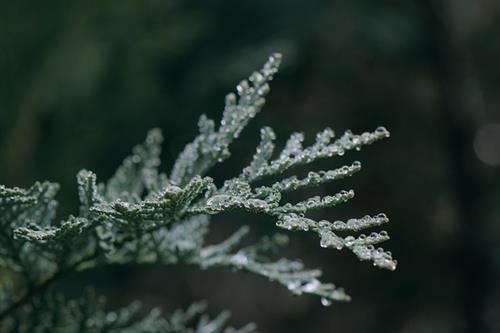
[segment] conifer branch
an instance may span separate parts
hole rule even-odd
[[[225,240],[217,244],[205,244],[212,216],[234,210],[267,215],[283,232],[302,231],[318,235],[321,248],[347,249],[361,260],[369,260],[377,267],[394,270],[397,263],[390,252],[373,246],[389,239],[387,232],[381,231],[365,235],[358,232],[388,223],[388,218],[383,214],[339,221],[314,220],[307,216],[311,211],[330,208],[353,199],[354,190],[345,190],[321,197],[315,196],[295,203],[282,201],[285,193],[318,186],[354,175],[361,170],[361,163],[356,161],[336,169],[310,172],[303,178],[292,175],[268,185],[254,185],[268,177],[277,177],[299,166],[310,165],[318,160],[344,155],[347,151],[357,150],[389,136],[389,132],[381,126],[372,132],[357,134],[347,131],[336,139],[333,131],[328,128],[318,133],[315,142],[307,147],[303,147],[304,135],[299,133],[292,134],[281,151],[275,152],[276,133],[269,127],[262,128],[260,142],[250,162],[237,177],[225,180],[219,188],[206,173],[217,164],[230,156],[229,147],[252,118],[261,110],[269,90],[269,84],[279,67],[281,55],[273,54],[261,69],[239,83],[235,93],[227,95],[224,111],[219,126],[205,116],[200,117],[198,134],[179,155],[169,176],[160,170],[161,132],[157,129],[150,131],[143,143],[133,148],[132,155],[126,158],[110,180],[99,184],[95,174],[87,170],[80,171],[76,177],[80,205],[78,214],[68,217],[63,221],[55,221],[57,184],[47,182],[37,183],[27,189],[0,187],[0,270],[9,271],[14,278],[23,277],[16,290],[7,292],[9,279],[0,281],[0,330],[26,332],[57,327],[66,332],[92,331],[97,332],[178,332],[190,329],[194,332],[255,332],[254,324],[239,329],[225,328],[228,316],[225,311],[213,320],[202,314],[194,327],[189,325],[205,308],[198,304],[170,316],[162,316],[157,309],[144,316],[138,316],[137,304],[110,313],[91,291],[78,300],[68,300],[53,293],[50,288],[67,275],[95,267],[115,264],[185,264],[203,268],[224,267],[257,275],[278,283],[295,295],[310,294],[320,298],[323,305],[328,305],[333,301],[349,301],[349,297],[342,288],[322,281],[322,270],[306,268],[299,260],[280,258],[276,253],[289,241],[285,234],[274,233],[249,246],[240,245],[251,228],[243,226]]]

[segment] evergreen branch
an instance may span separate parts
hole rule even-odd
[[[346,301],[350,299],[343,289],[320,281],[322,273],[320,269],[308,269],[298,260],[274,258],[279,247],[287,243],[284,235],[277,234],[245,247],[240,246],[250,228],[244,226],[219,244],[205,245],[205,236],[210,230],[210,216],[234,210],[266,215],[274,219],[277,227],[289,231],[296,230],[317,233],[322,248],[347,249],[361,260],[368,260],[378,267],[394,270],[397,263],[390,252],[373,246],[390,238],[386,231],[356,235],[362,230],[389,222],[384,214],[331,222],[324,220],[316,221],[306,216],[310,211],[333,207],[352,199],[355,191],[341,191],[333,195],[317,196],[294,203],[282,203],[284,193],[318,186],[354,175],[362,169],[360,162],[325,171],[311,171],[303,179],[294,175],[271,184],[255,187],[255,183],[267,177],[280,175],[293,168],[362,148],[390,135],[384,127],[358,135],[348,131],[335,141],[333,131],[328,128],[318,133],[313,145],[303,148],[304,135],[294,132],[274,159],[276,134],[269,126],[261,129],[261,140],[251,161],[237,177],[225,180],[219,189],[213,180],[205,175],[213,166],[229,157],[229,146],[262,107],[269,89],[269,84],[280,65],[281,55],[273,54],[263,67],[237,86],[237,94],[228,94],[220,125],[216,129],[214,121],[202,116],[199,122],[199,134],[179,155],[169,176],[159,170],[162,136],[159,130],[151,130],[142,144],[134,147],[132,155],[126,158],[109,181],[97,185],[97,175],[84,169],[77,174],[79,203],[79,216],[71,216],[59,223],[54,221],[57,204],[55,197],[59,185],[47,182],[35,184],[28,189],[0,187],[0,268],[24,277],[16,294],[21,296],[12,302],[8,297],[0,297],[0,329],[35,309],[46,316],[45,321],[33,317],[25,331],[46,329],[49,325],[75,332],[85,330],[115,332],[178,332],[189,328],[193,332],[255,332],[255,327],[250,325],[238,330],[225,327],[228,315],[225,311],[212,320],[202,315],[194,329],[186,323],[201,313],[199,305],[166,319],[156,310],[141,318],[134,316],[136,305],[112,312],[106,312],[99,301],[88,293],[78,302],[55,297],[48,290],[68,274],[102,265],[121,264],[183,264],[201,267],[227,267],[261,276],[281,284],[294,294],[310,294],[320,297],[322,305],[329,305],[333,300]],[[1,281],[0,290],[4,290],[8,281]]]

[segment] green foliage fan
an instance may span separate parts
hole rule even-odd
[[[77,177],[80,210],[78,216],[70,216],[62,222],[55,222],[57,184],[47,182],[34,184],[30,189],[0,187],[0,270],[8,273],[0,281],[0,328],[2,332],[25,332],[50,330],[65,332],[253,332],[257,329],[252,323],[240,329],[225,327],[229,316],[226,312],[211,320],[203,314],[204,304],[199,303],[166,317],[156,308],[145,316],[140,316],[137,302],[118,310],[107,310],[102,299],[89,290],[79,299],[70,300],[53,292],[51,287],[68,274],[110,264],[192,264],[203,268],[228,267],[265,277],[288,288],[294,295],[311,294],[320,297],[323,305],[351,299],[343,289],[319,280],[322,274],[319,269],[306,269],[300,260],[272,259],[274,252],[288,242],[287,236],[278,233],[264,237],[253,245],[241,246],[242,240],[250,230],[245,225],[221,243],[208,245],[203,241],[210,228],[210,216],[231,210],[245,211],[268,215],[280,229],[314,232],[319,235],[321,248],[349,249],[361,260],[368,260],[378,267],[394,270],[397,265],[390,252],[373,246],[390,238],[385,231],[354,237],[355,232],[389,222],[384,214],[340,221],[316,221],[305,216],[310,211],[334,206],[352,199],[354,192],[350,190],[323,197],[312,197],[297,203],[283,203],[282,194],[319,185],[353,175],[361,169],[359,161],[333,170],[311,172],[303,179],[291,176],[268,186],[255,186],[256,182],[266,177],[278,176],[292,168],[355,150],[389,136],[388,130],[381,128],[358,135],[348,131],[335,140],[333,130],[327,129],[317,134],[315,143],[303,148],[304,136],[300,133],[292,134],[283,149],[273,159],[275,134],[271,128],[265,127],[261,130],[261,140],[250,164],[236,177],[227,180],[218,188],[206,174],[213,166],[229,157],[229,147],[251,119],[261,110],[269,90],[269,84],[279,67],[281,55],[273,54],[261,69],[237,85],[237,94],[228,94],[220,126],[203,115],[199,121],[199,134],[180,154],[169,176],[159,170],[162,136],[158,129],[150,131],[144,143],[135,147],[108,182],[98,184],[96,174],[86,170],[80,171]]]

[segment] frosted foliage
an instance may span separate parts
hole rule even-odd
[[[321,269],[308,269],[300,260],[281,258],[275,254],[289,242],[286,234],[273,233],[253,243],[246,239],[251,227],[242,226],[220,243],[208,244],[205,240],[210,231],[212,216],[233,210],[265,215],[281,232],[301,231],[318,235],[320,247],[338,250],[347,249],[362,261],[371,261],[375,266],[391,270],[397,268],[390,252],[374,246],[390,238],[385,230],[360,235],[364,229],[377,227],[388,222],[388,218],[383,214],[339,221],[315,220],[308,214],[314,210],[325,210],[353,199],[354,190],[346,189],[328,195],[311,197],[297,202],[285,202],[284,193],[320,186],[354,175],[362,169],[359,161],[329,170],[312,171],[301,177],[290,175],[291,169],[362,148],[390,135],[384,127],[358,134],[347,131],[337,138],[330,128],[320,131],[311,145],[304,147],[304,134],[293,133],[282,149],[276,152],[276,135],[270,127],[261,128],[261,141],[249,163],[236,177],[224,180],[220,186],[205,174],[219,162],[229,157],[230,144],[261,109],[269,92],[269,83],[277,71],[282,57],[278,54],[273,54],[260,70],[238,84],[236,92],[227,95],[223,114],[219,125],[202,115],[199,122],[199,134],[179,155],[169,176],[160,169],[162,135],[159,129],[151,130],[142,144],[136,146],[109,181],[100,183],[93,172],[84,169],[77,174],[77,189],[80,205],[78,213],[59,221],[55,219],[57,184],[47,182],[36,183],[28,189],[0,187],[0,270],[10,273],[0,280],[0,332],[39,332],[48,330],[66,332],[255,332],[255,326],[251,324],[239,329],[227,328],[228,313],[224,312],[212,319],[202,313],[205,305],[197,304],[168,316],[155,309],[144,316],[137,303],[118,310],[107,310],[102,299],[89,290],[80,299],[68,300],[63,296],[54,294],[51,287],[66,275],[110,264],[187,264],[202,268],[223,267],[258,275],[286,288],[294,295],[308,294],[316,297],[326,307],[334,301],[350,300],[344,289],[323,281]],[[277,181],[265,183],[270,175]],[[289,176],[281,177],[285,171]]]
[[[216,130],[214,120],[208,119],[205,115],[201,116],[198,124],[200,133],[184,150],[179,156],[173,168],[170,179],[174,184],[183,185],[195,175],[203,175],[217,163],[221,162],[230,156],[228,148],[232,141],[237,138],[250,119],[257,114],[265,103],[265,96],[270,92],[269,84],[279,67],[281,60],[281,54],[272,54],[264,65],[262,69],[253,73],[248,80],[241,81],[236,88],[237,92],[228,94],[225,101],[225,106],[220,124]]]
[[[206,308],[206,304],[202,302],[193,304],[185,310],[178,310],[169,315],[162,315],[161,309],[154,309],[143,315],[142,307],[139,302],[134,302],[125,307],[109,311],[106,306],[106,300],[102,297],[97,296],[93,290],[87,289],[81,299],[66,299],[60,294],[50,295],[34,300],[31,308],[22,310],[16,319],[3,326],[4,331],[21,332],[54,332],[67,333],[90,332],[97,333],[101,332],[118,333],[146,332],[169,333],[187,332],[206,333],[220,332],[229,333],[249,333],[256,332],[256,326],[252,323],[238,329],[226,325],[230,316],[228,312],[223,312],[214,318],[203,314]]]

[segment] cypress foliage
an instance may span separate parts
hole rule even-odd
[[[36,183],[28,189],[0,187],[0,270],[8,273],[0,282],[0,331],[5,332],[40,332],[48,330],[56,332],[256,332],[254,323],[239,329],[226,327],[229,315],[226,311],[213,319],[203,314],[206,305],[197,302],[186,310],[164,316],[157,308],[142,316],[137,302],[118,310],[107,310],[104,299],[88,289],[80,299],[69,299],[53,292],[51,287],[68,274],[112,264],[191,264],[202,268],[228,267],[262,276],[282,285],[295,295],[310,294],[320,297],[322,305],[329,305],[333,301],[347,301],[351,299],[342,288],[321,281],[321,270],[305,268],[301,261],[275,257],[277,250],[288,243],[286,235],[278,233],[264,237],[255,244],[242,247],[241,243],[250,227],[244,226],[219,244],[206,244],[204,240],[210,229],[211,216],[231,210],[237,210],[268,215],[278,228],[286,231],[301,231],[318,234],[320,247],[338,250],[347,249],[361,260],[366,260],[381,268],[395,270],[396,263],[390,252],[373,246],[390,238],[385,231],[356,235],[360,231],[389,222],[384,214],[354,218],[344,221],[316,221],[306,216],[310,211],[335,206],[353,198],[354,190],[345,190],[323,197],[316,196],[297,203],[287,203],[282,200],[283,193],[316,186],[354,175],[362,168],[358,161],[334,170],[312,171],[303,179],[293,175],[268,186],[255,186],[257,181],[270,176],[276,177],[297,166],[308,165],[318,160],[342,155],[351,150],[356,150],[389,136],[389,132],[383,127],[357,135],[348,130],[336,139],[332,130],[328,128],[318,133],[312,146],[304,147],[302,133],[293,133],[282,150],[275,154],[275,133],[267,126],[261,130],[261,141],[249,165],[236,177],[227,180],[218,188],[206,173],[230,156],[229,145],[236,139],[247,124],[262,108],[269,90],[269,83],[278,70],[282,55],[273,54],[261,69],[237,85],[236,92],[226,95],[224,111],[219,126],[203,115],[198,122],[199,133],[179,155],[169,176],[160,170],[162,136],[158,128],[149,132],[143,144],[134,147],[132,155],[126,158],[111,179],[104,183],[98,183],[96,174],[85,169],[78,173],[77,180],[80,208],[77,216],[70,216],[63,221],[55,221],[57,184],[48,182]]]

